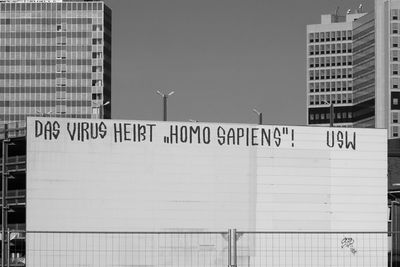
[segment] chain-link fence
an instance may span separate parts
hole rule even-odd
[[[180,267],[198,267],[235,266],[239,267],[254,266],[295,267],[347,266],[351,267],[360,266],[397,266],[396,262],[391,263],[392,257],[389,244],[388,232],[241,232],[234,230],[223,232],[123,232],[119,233],[99,232],[44,232],[10,233],[9,251],[10,259],[10,266],[25,265],[29,267],[130,267]]]

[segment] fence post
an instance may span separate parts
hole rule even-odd
[[[10,267],[10,230],[11,229],[7,228],[7,251],[6,253],[7,257],[6,259],[7,267]]]
[[[228,243],[228,267],[231,267],[231,261],[232,257],[231,252],[231,240],[232,230],[230,229],[228,229],[228,235],[227,239]]]
[[[237,232],[236,234],[237,230],[235,229],[229,229],[228,232],[228,267],[237,267]]]
[[[232,267],[236,267],[237,265],[237,236],[236,229],[232,229],[232,234],[231,238],[232,242]]]
[[[7,201],[6,197],[7,193],[7,182],[6,171],[7,167],[6,162],[7,164],[8,146],[8,126],[6,123],[4,126],[4,138],[2,141],[2,172],[1,176],[2,182],[2,204],[1,209],[2,213],[1,234],[1,267],[5,267],[6,265],[6,243],[5,239],[7,224],[7,208],[6,210]]]

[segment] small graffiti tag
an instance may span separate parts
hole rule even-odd
[[[344,237],[341,242],[341,246],[342,250],[344,248],[350,248],[348,249],[352,252],[350,253],[356,254],[357,250],[355,249],[353,245],[354,245],[354,239],[350,237],[351,238]]]

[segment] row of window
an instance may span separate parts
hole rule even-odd
[[[351,68],[337,68],[339,69],[314,70],[310,70],[309,73],[309,80],[315,80],[334,79],[339,79],[352,78],[353,69]]]
[[[327,105],[327,103],[338,104],[346,104],[351,103],[353,102],[352,98],[352,94],[332,94],[330,95],[310,95],[309,100],[309,104],[312,105]]]
[[[70,59],[66,60],[48,59],[25,59],[27,60],[21,59],[17,59],[15,60],[0,60],[0,66],[7,66],[7,68],[14,66],[18,66],[18,69],[23,69],[27,67],[27,71],[29,71],[29,66],[33,66],[37,68],[43,66],[54,66],[60,64],[64,64],[68,66],[77,66],[92,65],[92,59]],[[3,71],[0,70],[2,73]]]
[[[5,46],[10,45],[8,46],[25,45],[38,45],[36,46],[45,45],[66,45],[70,46],[75,45],[81,46],[79,45],[92,45],[92,39],[90,38],[70,38],[62,37],[60,38],[40,38],[34,39],[36,38],[18,39],[12,38],[0,39],[0,44],[1,46]]]
[[[322,113],[318,114],[318,113],[316,114],[311,114],[309,115],[310,121],[319,120],[329,120],[330,118],[330,114],[328,113]],[[353,116],[352,112],[335,112],[333,115],[334,119],[351,119]]]
[[[8,87],[0,87],[0,99],[4,99],[5,98],[1,95],[4,93],[5,94],[15,95],[22,94],[31,94],[31,98],[36,97],[37,94],[49,94],[54,93],[56,92],[56,88],[52,86],[46,87],[10,87],[6,86]],[[62,89],[68,93],[70,93],[87,94],[92,92],[92,88],[90,87],[76,87],[73,86],[69,87],[63,87]]]
[[[326,92],[328,92],[333,91],[331,92],[340,91],[351,91],[352,89],[353,82],[350,80],[346,81],[327,82],[323,82],[309,83],[309,88],[311,93]]]
[[[7,79],[15,79],[19,80],[24,79],[56,79],[58,75],[57,73],[0,73],[0,80]],[[91,79],[92,77],[92,73],[65,73],[65,77],[69,79]]]
[[[42,24],[44,25],[42,26],[54,24],[53,25],[57,24],[61,24],[62,22],[70,24],[91,24],[92,22],[92,18],[88,17],[84,18],[67,18],[63,19],[59,17],[59,18],[48,16],[47,17],[44,13],[42,18],[5,18],[0,19],[0,24],[5,25],[21,25],[25,24],[32,25]]]
[[[56,30],[52,31],[46,31],[32,32],[24,31],[18,32],[20,31],[14,32],[1,32],[0,34],[0,38],[15,38],[19,39],[38,38],[59,38],[63,37],[72,38],[91,38],[92,36],[92,32],[83,30],[81,31],[72,31],[72,29],[67,32],[56,32]]]
[[[352,33],[351,29],[346,31],[335,31],[323,32],[309,33],[309,41],[310,43],[317,42],[321,42],[340,41],[351,40],[352,38]]]
[[[100,99],[101,99],[102,94],[94,94],[89,93],[89,94],[68,93],[65,91],[56,91],[58,92],[53,92],[49,94],[0,94],[0,101],[6,101],[17,102],[18,104],[14,104],[10,106],[23,106],[21,103],[25,101],[34,101],[32,100],[43,101],[45,100],[50,101],[62,100],[65,101],[82,101],[97,100],[98,95],[100,95]]]
[[[318,55],[333,54],[348,53],[352,53],[352,44],[350,43],[344,43],[340,44],[336,44],[316,45],[310,45],[309,48],[309,55]]]
[[[56,84],[56,80],[54,79],[48,80],[44,79],[28,80],[30,79],[22,80],[15,79],[13,80],[0,80],[0,86],[3,87],[7,86],[14,87],[28,87],[32,86],[36,87],[49,86],[57,86]],[[84,87],[93,86],[92,84],[92,80],[90,79],[68,79],[65,85],[67,87]]]
[[[86,46],[88,45],[83,46],[79,46],[75,45],[67,46],[66,47],[53,45],[39,46],[35,46],[25,45],[21,46],[17,45],[18,46],[0,46],[0,52],[51,52],[55,52],[58,50],[64,50],[70,52],[88,52],[92,51],[93,46]],[[93,44],[95,41],[97,45],[98,40],[97,39],[93,39]],[[101,40],[99,43],[101,44]]]
[[[95,3],[88,2],[88,3],[77,2],[75,3],[0,3],[0,11],[41,11],[45,10],[52,11],[50,10],[56,11],[60,11],[69,10],[67,11],[75,10],[79,11],[80,10],[103,10],[103,5],[101,2]]]
[[[16,73],[52,73],[56,72],[57,73],[56,77],[66,76],[63,73],[86,73],[90,72],[98,74],[103,72],[103,66],[92,66],[88,65],[84,66],[80,65],[74,65],[58,64],[56,65],[41,65],[40,67],[22,66],[0,67],[0,73],[9,73],[7,74]],[[91,77],[97,77],[96,75]]]
[[[334,56],[332,57],[321,57],[309,58],[309,67],[311,68],[318,67],[322,67],[341,66],[351,66],[352,64],[352,56]]]
[[[39,107],[37,106],[44,107],[53,107],[59,105],[64,105],[68,107],[91,107],[92,105],[92,101],[82,100],[68,100],[70,101],[62,100],[56,100],[52,101],[40,100],[35,101],[31,100],[21,101],[11,101],[5,100],[7,101],[0,101],[0,107]]]
[[[0,114],[0,121],[22,121],[26,119],[26,117],[31,116],[38,116],[37,112],[32,114],[22,115],[16,115]],[[92,118],[92,115],[90,114],[62,114],[53,114],[53,113],[48,116],[53,117],[63,117],[67,116],[70,118],[88,119]]]
[[[67,61],[67,58],[71,60],[75,60],[82,59],[80,60],[99,59],[103,58],[103,52],[68,52],[68,54],[65,50],[61,50],[56,52],[3,52],[3,55],[0,55],[2,58],[6,58],[10,61],[18,60],[23,59],[31,59],[29,60],[37,59],[42,60],[54,59],[54,58]],[[96,50],[101,50],[100,48]]]

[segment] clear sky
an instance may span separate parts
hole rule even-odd
[[[348,8],[355,10],[362,2],[366,11],[372,10],[374,0],[121,0],[104,0],[113,11],[113,33],[112,118],[117,119],[144,120],[162,120],[162,98],[155,93],[157,89],[165,92],[176,91],[168,100],[168,119],[175,121],[186,121],[190,119],[207,122],[257,123],[257,116],[251,111],[255,107],[264,114],[264,124],[306,125],[306,63],[305,59],[306,35],[306,25],[320,23],[320,14],[334,13],[337,6],[341,6],[338,13],[345,14]]]

